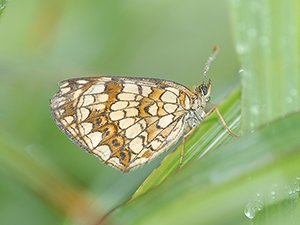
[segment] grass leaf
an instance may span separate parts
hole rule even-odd
[[[298,112],[300,107],[300,100],[299,96],[300,88],[299,58],[300,22],[299,14],[300,2],[296,0],[288,1],[237,1],[231,0],[231,7],[233,28],[237,42],[236,47],[236,51],[240,56],[243,68],[242,79],[242,132],[249,132],[293,112]]]

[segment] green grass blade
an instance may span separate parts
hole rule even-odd
[[[300,84],[299,61],[300,19],[299,15],[300,3],[298,0],[284,1],[257,0],[253,1],[239,1],[231,0],[231,7],[233,28],[237,42],[236,46],[236,50],[240,57],[244,71],[242,74],[242,132],[249,132],[293,112],[298,112],[300,107]]]

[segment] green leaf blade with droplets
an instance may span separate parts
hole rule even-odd
[[[234,36],[237,42],[236,46],[236,50],[240,57],[242,64],[243,71],[242,76],[242,133],[249,132],[264,126],[273,121],[294,112],[298,112],[300,107],[300,100],[299,96],[300,90],[300,63],[299,59],[300,19],[299,14],[300,2],[296,0],[288,1],[258,1],[230,1],[231,14],[233,25]]]

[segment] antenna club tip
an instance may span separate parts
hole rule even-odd
[[[218,53],[220,50],[218,46],[216,45],[214,45],[213,52],[214,52]]]

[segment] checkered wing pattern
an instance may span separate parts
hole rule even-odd
[[[115,77],[92,77],[90,78],[81,78],[65,80],[59,83],[60,90],[50,101],[50,105],[53,117],[58,127],[76,144],[89,153],[93,153],[105,163],[110,165],[124,172],[141,165],[156,157],[165,151],[181,137],[187,125],[186,118],[191,106],[191,103],[196,96],[193,91],[177,83],[160,79],[135,78]]]

